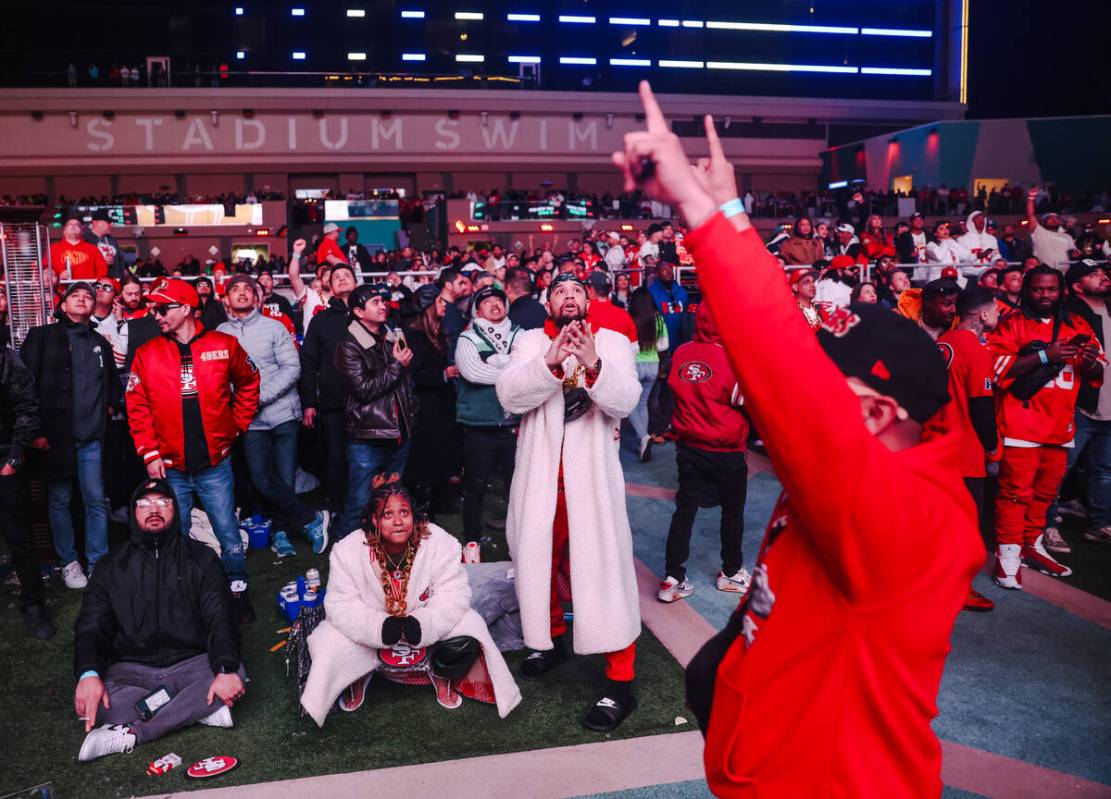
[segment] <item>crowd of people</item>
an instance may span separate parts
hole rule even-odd
[[[634,711],[639,602],[620,453],[643,461],[674,444],[678,489],[660,569],[659,601],[675,603],[699,589],[686,568],[697,509],[720,505],[721,564],[712,587],[742,598],[728,625],[699,652],[688,670],[688,699],[706,735],[709,785],[795,785],[795,795],[940,783],[940,751],[929,724],[955,615],[994,607],[970,585],[990,546],[996,586],[1020,591],[1023,567],[1066,578],[1071,547],[1057,527],[1057,513],[1084,515],[1087,540],[1111,545],[1111,383],[1105,347],[1111,340],[1106,241],[1082,238],[1059,213],[1039,212],[1040,190],[1026,193],[1027,238],[994,229],[987,212],[971,209],[962,230],[913,215],[902,230],[884,231],[864,196],[825,229],[805,214],[769,244],[756,234],[709,119],[710,157],[692,168],[645,85],[646,131],[630,134],[616,159],[627,189],[676,209],[686,227],[665,221],[633,236],[599,226],[565,246],[367,254],[354,230],[326,224],[319,242],[292,241],[283,292],[270,266],[219,264],[193,282],[183,268],[145,284],[123,266],[105,219],[68,218],[50,256],[57,301],[54,322],[31,329],[19,349],[0,350],[0,517],[20,584],[23,623],[37,639],[55,635],[28,523],[27,471],[42,469],[54,547],[66,588],[85,591],[75,628],[74,708],[87,730],[79,761],[126,751],[189,724],[232,727],[232,709],[247,689],[238,628],[255,620],[241,521],[258,509],[273,520],[269,545],[279,559],[304,546],[329,561],[325,615],[307,637],[312,663],[300,702],[314,722],[361,707],[372,675],[434,687],[438,703],[454,709],[465,697],[492,704],[503,718],[523,699],[516,678],[539,679],[575,654],[604,656],[605,678],[582,720],[593,731],[612,732]],[[515,676],[476,610],[464,563],[504,557],[489,530],[505,529],[527,657]],[[755,563],[742,557],[749,448],[759,436],[784,487]],[[453,537],[435,520],[454,511],[461,495],[462,533]],[[297,491],[302,471],[319,478],[318,502]],[[129,525],[127,542],[108,550],[111,520]],[[509,496],[505,519],[487,513],[494,489]],[[75,485],[81,497],[84,552],[77,551]],[[1068,469],[1081,476],[1073,496],[1058,497]],[[837,488],[819,463],[840,456]],[[696,267],[697,289],[676,277],[682,265]],[[566,601],[574,602],[574,637],[567,643]],[[888,723],[901,730],[899,741],[878,733]]]

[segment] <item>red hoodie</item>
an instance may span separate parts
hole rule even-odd
[[[743,401],[737,382],[707,304],[699,304],[696,316],[696,331],[692,340],[682,345],[675,351],[668,381],[675,398],[672,427],[681,442],[700,449],[723,452],[744,452],[748,433],[748,421],[738,408]]]
[[[940,746],[930,725],[954,623],[984,557],[973,504],[961,479],[953,435],[895,452],[873,437],[862,422],[860,403],[797,310],[782,271],[753,228],[738,234],[720,212],[685,238],[698,264],[698,278],[715,318],[730,320],[722,329],[724,344],[745,397],[745,406],[764,439],[785,492],[773,514],[754,573],[753,586],[739,605],[744,631],[730,646],[718,670],[704,758],[709,787],[716,796],[753,799],[938,797],[942,791]]]

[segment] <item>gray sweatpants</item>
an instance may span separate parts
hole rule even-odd
[[[167,667],[149,666],[136,663],[116,662],[109,667],[104,681],[111,707],[107,710],[100,708],[97,717],[97,723],[125,724],[131,727],[139,744],[155,740],[177,729],[188,726],[218,710],[222,701],[214,696],[212,705],[207,704],[207,695],[215,676],[205,653]],[[135,704],[160,687],[165,687],[172,698],[149,721],[141,720]],[[238,674],[245,681],[245,672],[241,664]]]

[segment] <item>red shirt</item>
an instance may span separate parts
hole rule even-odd
[[[103,256],[95,245],[82,241],[76,244],[71,244],[64,239],[51,244],[50,249],[51,266],[55,274],[61,276],[69,268],[71,278],[75,280],[93,280],[108,275],[108,266]]]
[[[606,299],[594,298],[589,301],[587,312],[587,319],[591,325],[592,329],[603,328],[612,330],[626,336],[631,342],[636,343],[638,339],[636,326],[629,312],[615,306]]]
[[[1007,439],[1028,444],[1051,445],[1066,445],[1075,438],[1074,414],[1082,378],[1079,373],[1078,360],[1074,359],[1028,401],[1019,400],[1009,391],[1002,391],[996,413],[1005,445],[1009,445]],[[996,380],[1002,389],[1007,389],[1014,381],[1007,375],[1020,350],[1035,339],[1048,343],[1053,339],[1053,321],[1032,318],[1020,311],[1009,316],[989,338],[989,346],[993,356]],[[1058,331],[1058,338],[1065,341],[1083,333],[1098,346],[1099,342],[1089,325],[1081,317],[1070,314]],[[1102,375],[1091,382],[1097,386],[1101,384]]]
[[[327,262],[327,256],[332,255],[347,264],[348,259],[336,241],[329,236],[325,236],[318,247],[316,254],[316,262],[318,266]]]
[[[993,396],[994,369],[990,351],[972,331],[959,329],[947,331],[938,338],[937,343],[948,366],[948,390],[951,400],[925,425],[924,438],[932,439],[948,432],[956,432],[960,437],[961,473],[963,477],[978,478],[986,476],[986,455],[979,437],[972,425],[969,410],[969,401],[973,398]]]
[[[765,536],[751,588],[738,609],[745,632],[732,642],[718,669],[704,756],[709,787],[714,796],[771,799],[810,797],[937,797],[942,792],[940,746],[931,725],[953,625],[984,557],[973,503],[960,477],[954,436],[893,452],[869,433],[861,420],[860,402],[799,313],[781,270],[754,228],[739,234],[719,212],[685,238],[698,266],[698,280],[715,319],[720,320],[724,345],[745,397],[745,406],[762,435],[785,491]]]

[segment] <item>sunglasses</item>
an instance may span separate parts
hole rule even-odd
[[[144,497],[136,500],[136,507],[146,509],[154,508],[161,509],[167,509],[171,508],[173,504],[173,500],[166,498],[150,498]]]
[[[97,283],[95,286],[96,290],[101,291],[113,291],[116,289],[111,284]]]
[[[166,304],[158,304],[153,306],[152,311],[155,315],[164,317],[171,311],[183,307],[183,305],[179,303],[170,303]]]

